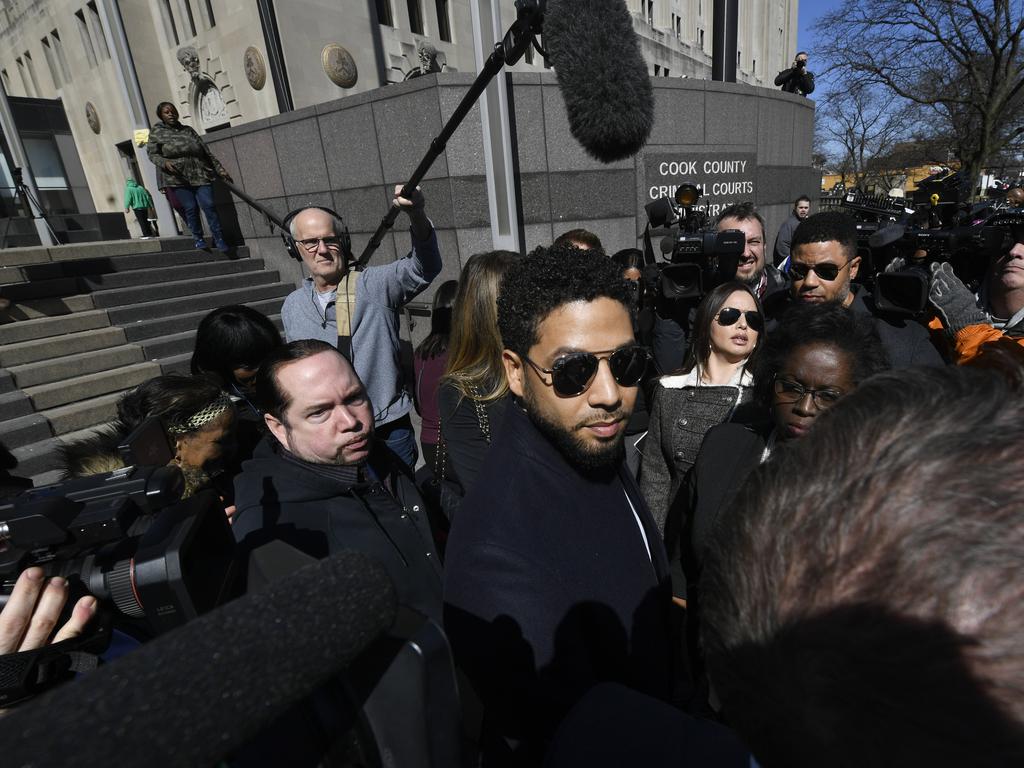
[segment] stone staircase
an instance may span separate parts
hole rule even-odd
[[[72,439],[113,418],[119,394],[154,376],[172,372],[188,372],[195,331],[202,317],[214,308],[230,304],[246,304],[268,315],[280,328],[279,311],[284,298],[293,288],[241,246],[231,259],[217,252],[194,250],[188,238],[157,239],[0,250],[0,297],[11,302],[0,318],[8,321],[0,325],[0,440],[20,462],[15,474],[32,477],[37,485],[58,480],[57,450],[61,441]]]

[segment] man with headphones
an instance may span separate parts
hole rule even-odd
[[[319,339],[336,346],[349,358],[367,390],[374,410],[375,432],[409,467],[415,467],[418,452],[409,413],[414,405],[402,372],[399,342],[399,309],[424,290],[441,271],[442,265],[436,235],[424,209],[426,200],[418,187],[410,199],[398,196],[402,186],[396,186],[394,201],[409,217],[412,247],[407,257],[385,264],[358,270],[348,233],[342,218],[329,208],[307,207],[291,212],[284,221],[288,234],[283,240],[290,255],[303,263],[309,277],[283,302],[282,319],[286,340]]]

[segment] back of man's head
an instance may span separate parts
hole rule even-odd
[[[623,278],[619,267],[608,256],[589,254],[570,245],[553,245],[548,248],[539,247],[509,268],[502,280],[498,298],[498,324],[504,346],[522,357],[527,356],[531,347],[538,342],[538,329],[542,321],[554,310],[566,304],[578,301],[589,302],[601,297],[610,298],[621,303],[627,311],[631,311],[631,290]]]
[[[857,236],[856,223],[850,215],[839,211],[825,211],[813,215],[802,221],[795,229],[791,242],[791,251],[795,252],[800,245],[835,241],[841,244],[847,260],[856,257],[857,245]]]
[[[579,228],[568,231],[562,234],[554,241],[553,245],[570,245],[582,250],[592,250],[604,253],[603,244],[599,237],[594,233],[586,229]]]
[[[1005,377],[991,372],[947,368],[907,370],[875,376],[827,412],[810,435],[779,451],[753,475],[717,525],[701,581],[702,637],[712,685],[727,716],[764,766],[971,765],[1024,765],[1024,472],[1024,402]]]

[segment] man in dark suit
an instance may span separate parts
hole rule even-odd
[[[942,366],[943,361],[924,326],[914,320],[881,313],[863,286],[853,285],[852,280],[857,276],[861,260],[857,253],[857,235],[854,220],[847,214],[836,211],[826,211],[809,217],[795,229],[791,245],[791,259],[788,273],[791,279],[790,290],[791,303],[820,305],[835,301],[855,314],[871,317],[893,369],[919,365]],[[783,302],[774,314],[778,315],[786,309]],[[768,327],[769,335],[773,329],[771,322]]]
[[[667,559],[656,526],[624,462],[623,437],[649,359],[635,341],[630,314],[630,291],[613,261],[568,247],[554,246],[538,250],[508,270],[498,298],[498,322],[505,348],[502,358],[515,401],[453,526],[448,542],[444,591],[446,626],[458,666],[467,674],[484,705],[484,748],[487,764],[532,764],[538,762],[551,733],[571,706],[598,681],[615,681],[666,699],[671,677],[668,613],[670,608]]]

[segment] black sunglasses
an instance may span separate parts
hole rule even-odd
[[[649,352],[641,346],[633,346],[606,353],[575,352],[567,354],[555,360],[551,369],[544,369],[524,355],[524,359],[539,373],[551,375],[551,385],[558,395],[566,397],[578,396],[588,389],[597,373],[600,360],[607,359],[612,376],[619,385],[627,387],[637,386],[646,372],[649,362]]]
[[[731,307],[727,307],[720,310],[715,320],[722,326],[730,326],[737,323],[741,315],[745,316],[747,325],[750,329],[759,332],[763,330],[764,325],[763,316],[755,310],[750,310],[742,311],[736,308]]]
[[[853,259],[849,259],[841,265],[827,262],[810,265],[799,263],[791,260],[788,270],[795,280],[804,280],[812,270],[820,279],[830,282],[836,280],[841,269],[845,268]]]

